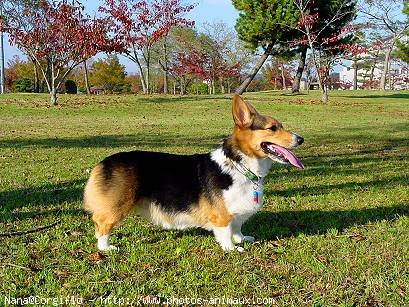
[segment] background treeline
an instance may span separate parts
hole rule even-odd
[[[52,105],[56,103],[56,94],[61,92],[94,94],[107,93],[134,93],[209,94],[278,89],[288,89],[299,93],[301,81],[304,89],[320,88],[323,102],[328,101],[328,89],[405,89],[409,85],[408,24],[409,5],[404,0],[330,0],[326,1],[294,0],[267,1],[234,0],[233,5],[240,13],[234,29],[221,22],[199,25],[185,16],[196,6],[182,0],[105,0],[94,17],[88,16],[82,3],[69,1],[5,0],[0,4],[3,14],[0,21],[1,29],[8,34],[11,42],[28,56],[21,59],[15,56],[7,63],[6,86],[8,92],[50,92]],[[134,66],[136,73],[127,75],[125,68],[120,62],[118,56],[128,58]],[[343,79],[334,71],[341,71],[343,65],[346,71],[353,70],[353,78]]]

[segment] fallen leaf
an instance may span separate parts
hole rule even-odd
[[[91,262],[96,263],[98,263],[105,259],[105,257],[102,253],[98,251],[98,252],[91,253],[88,258]]]
[[[322,263],[328,265],[329,263],[328,259],[324,256],[321,255],[320,257],[319,255],[317,259]]]
[[[361,241],[365,239],[365,238],[362,234],[358,233],[354,233],[350,235],[349,238],[353,240],[359,242],[357,241]]]
[[[406,290],[404,285],[399,285],[397,289],[398,293],[401,297],[405,297],[405,290]]]

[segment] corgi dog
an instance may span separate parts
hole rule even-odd
[[[117,249],[108,242],[113,227],[117,225],[134,209],[141,215],[147,217],[155,224],[167,229],[184,229],[194,227],[200,227],[213,232],[216,240],[223,250],[228,251],[236,250],[243,251],[242,247],[234,245],[245,241],[254,242],[254,237],[241,234],[241,229],[244,222],[261,208],[263,193],[263,178],[268,174],[273,162],[288,163],[300,169],[305,168],[298,158],[289,150],[302,144],[304,140],[301,136],[284,129],[282,124],[272,117],[259,114],[254,107],[236,94],[231,105],[234,123],[233,133],[226,139],[220,147],[207,154],[179,155],[164,153],[140,151],[122,152],[107,157],[92,170],[84,192],[84,207],[91,215],[94,223],[98,249],[104,251]]]

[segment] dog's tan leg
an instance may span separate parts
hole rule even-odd
[[[104,178],[102,166],[98,165],[93,170],[84,192],[84,208],[92,214],[92,219],[95,225],[95,235],[98,241],[97,245],[99,250],[103,251],[117,249],[109,243],[109,237],[112,229],[124,219],[132,208],[135,202],[135,190],[134,192],[135,181],[121,168],[114,170],[109,180]]]
[[[115,219],[107,214],[102,214],[94,213],[92,219],[95,225],[95,235],[98,241],[97,245],[99,250],[104,251],[110,250],[114,250],[117,248],[114,246],[109,244],[109,237],[113,227],[121,221],[119,219]]]

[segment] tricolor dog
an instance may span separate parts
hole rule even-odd
[[[244,101],[239,95],[233,97],[232,109],[234,124],[233,132],[220,147],[207,154],[179,155],[165,153],[141,151],[121,152],[108,157],[98,164],[92,171],[84,191],[84,207],[91,215],[94,223],[98,249],[103,251],[115,249],[109,242],[109,237],[114,226],[118,224],[134,209],[141,215],[147,217],[155,224],[168,229],[184,229],[194,227],[200,227],[212,232],[222,249],[228,251],[235,250],[244,251],[234,244],[246,241],[254,241],[254,237],[243,235],[241,229],[244,222],[257,212],[262,205],[263,189],[263,178],[268,174],[273,162],[289,163],[298,168],[305,167],[289,149],[302,144],[304,139],[295,133],[285,130],[280,122],[270,117],[259,114],[252,105]]]

